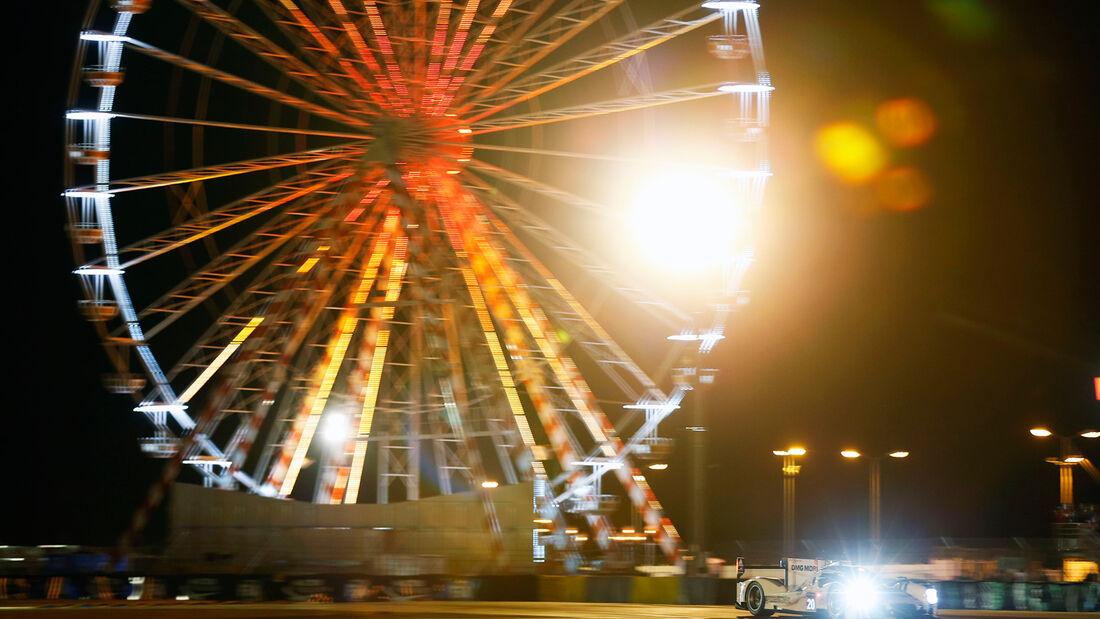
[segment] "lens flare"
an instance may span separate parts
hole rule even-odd
[[[819,130],[815,137],[815,149],[818,156],[829,170],[843,181],[853,184],[865,184],[877,175],[887,164],[887,153],[872,133],[861,125],[853,122],[842,121],[830,124]]]
[[[881,204],[889,209],[903,212],[918,209],[927,203],[931,195],[931,188],[924,174],[915,168],[906,166],[888,169],[875,180],[875,189]]]
[[[881,135],[892,145],[901,148],[908,148],[924,144],[930,140],[935,131],[936,125],[935,116],[930,107],[922,100],[910,97],[889,100],[879,105],[876,111],[876,125]]]

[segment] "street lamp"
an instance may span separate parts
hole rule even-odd
[[[801,467],[796,462],[795,458],[806,454],[807,450],[800,446],[793,446],[783,450],[773,450],[773,454],[782,458],[783,488],[783,539],[784,555],[789,556],[793,551],[793,544],[795,532],[795,481]]]
[[[1057,435],[1045,427],[1034,427],[1029,430],[1031,435],[1038,438],[1047,438],[1053,436],[1059,440],[1060,454],[1058,458],[1048,458],[1045,460],[1059,467],[1060,504],[1073,506],[1073,488],[1072,467],[1086,459],[1075,448],[1072,441],[1072,437],[1063,435]],[[1089,429],[1078,431],[1077,436],[1089,439],[1100,438],[1100,431]]]
[[[870,491],[870,538],[873,543],[878,543],[881,538],[881,461],[883,457],[901,459],[909,456],[909,451],[896,450],[885,454],[867,457],[870,463],[870,475],[869,479]],[[847,459],[858,459],[864,455],[854,449],[846,449],[841,451],[841,456]]]

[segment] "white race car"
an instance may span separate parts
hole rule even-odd
[[[743,563],[738,559],[737,606],[745,609],[755,616],[768,616],[776,612],[799,614],[823,614],[833,619],[858,619],[882,617],[910,618],[936,616],[939,595],[933,586],[903,578],[880,577],[872,569],[833,562],[790,558],[781,561],[779,566],[742,567]]]

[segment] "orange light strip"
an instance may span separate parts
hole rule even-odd
[[[364,4],[370,24],[385,62],[388,73],[397,93],[401,97],[403,106],[407,108],[411,105],[407,100],[408,92],[404,77],[396,61],[393,49],[385,28],[384,23],[374,0],[366,0]]]
[[[441,115],[452,100],[465,79],[464,73],[470,70],[483,49],[485,44],[494,31],[499,20],[510,7],[512,0],[502,0],[495,9],[487,24],[473,44],[466,57],[458,68],[461,74],[440,80],[440,90],[444,88],[444,82],[447,82],[445,92],[440,93],[435,106],[430,115]],[[449,76],[454,70],[462,47],[465,41],[466,34],[463,30],[463,23],[468,29],[467,13],[464,13],[453,45],[443,69]],[[469,2],[465,10],[469,13],[471,4],[476,12],[477,2]],[[469,21],[473,20],[473,14],[469,14]]]
[[[525,292],[515,272],[505,265],[498,250],[479,235],[477,239],[479,254],[486,258],[527,329],[534,339],[539,349],[547,360],[558,383],[564,388],[572,403],[579,413],[583,422],[595,441],[601,444],[601,450],[607,458],[614,456],[614,449],[607,441],[607,436],[582,390],[577,384],[579,377],[570,376],[555,344],[546,336],[551,327],[539,308],[531,300]]]
[[[428,67],[425,86],[429,94],[421,102],[421,110],[426,112],[434,108],[437,103],[442,100],[443,92],[442,79],[440,75],[441,63],[446,45],[446,38],[449,27],[449,19],[452,8],[452,0],[443,0],[440,5],[435,32],[430,53],[431,61]]]
[[[177,399],[178,404],[188,402],[241,345],[247,338],[263,321],[264,317],[253,317],[238,333],[214,360]]]
[[[381,327],[378,331],[377,339],[372,357],[368,379],[365,386],[363,406],[359,426],[345,498],[346,503],[354,505],[357,501],[368,444],[367,440],[371,432],[390,334],[389,327]],[[407,265],[408,237],[401,236],[396,239],[392,257],[385,298],[387,305],[381,308],[379,320],[374,324],[387,324],[393,317],[396,308],[392,305],[400,296],[403,278]]]
[[[394,86],[384,75],[381,67],[376,60],[357,27],[340,0],[329,0],[329,5],[337,16],[341,26],[351,41],[361,59],[365,63],[379,85],[385,90],[395,92]],[[394,107],[382,98],[383,106],[388,109]],[[367,92],[375,90],[368,85],[361,84]]]

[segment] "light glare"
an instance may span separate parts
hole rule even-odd
[[[734,253],[736,236],[744,230],[741,205],[736,203],[728,187],[715,175],[697,171],[681,170],[640,182],[635,199],[631,222],[637,241],[649,259],[663,268],[678,271],[719,264]]]
[[[846,449],[841,451],[842,457],[847,458],[856,458],[860,457],[861,453],[855,450]]]
[[[1033,428],[1029,430],[1032,435],[1038,437],[1049,437],[1052,433],[1047,429],[1039,427],[1041,428]]]

